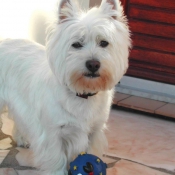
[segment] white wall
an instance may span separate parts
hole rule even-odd
[[[82,8],[86,9],[89,8],[89,0],[78,0]]]
[[[25,38],[34,40],[44,45],[45,43],[45,36],[46,22],[49,15],[56,7],[57,1],[59,0],[0,0],[0,38]],[[85,8],[85,9],[89,7],[89,0],[78,0],[83,8]]]

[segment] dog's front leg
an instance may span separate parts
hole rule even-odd
[[[101,129],[96,129],[94,132],[89,135],[89,147],[88,152],[92,154],[99,156],[97,157],[102,157],[102,156],[107,148],[108,147],[108,143],[105,135],[103,130]]]
[[[36,162],[38,162],[37,167],[41,169],[42,170],[47,172],[46,175],[67,175],[67,168],[69,164],[80,152],[87,151],[88,143],[88,138],[87,133],[82,130],[78,126],[66,125],[62,125],[59,129],[53,129],[52,127],[53,131],[52,134],[48,134],[48,137],[43,140],[42,135],[41,138],[37,140],[36,145],[34,145],[34,148],[36,153],[35,158],[36,156]],[[58,135],[54,133],[57,131]]]
[[[65,169],[65,168],[55,171],[49,172],[45,171],[47,172],[43,171],[42,174],[43,175],[68,175],[68,171],[66,170]]]
[[[63,149],[60,153],[58,149],[54,148],[52,149],[54,150],[45,150],[45,153],[43,153],[41,150],[40,154],[45,154],[44,155],[41,159],[41,156],[38,156],[39,159],[37,160],[35,158],[35,161],[38,161],[37,163],[35,162],[37,164],[37,168],[39,168],[43,175],[66,175],[68,174],[67,169],[68,161],[67,163],[67,158],[64,152],[64,150]],[[53,153],[54,151],[55,155]],[[59,154],[57,153],[59,152]]]
[[[32,140],[31,149],[33,149],[34,153],[34,166],[38,168],[42,173],[44,175],[67,175],[67,168],[68,162],[65,150],[64,139],[63,140],[61,129],[55,128],[52,131],[52,128],[50,128],[50,132],[47,133],[47,132],[41,134],[40,137],[36,138],[35,138]]]
[[[13,128],[13,134],[12,132],[13,136],[12,134],[14,140],[17,144],[17,146],[24,147],[25,148],[29,148],[30,147],[30,143],[29,143],[23,133],[23,136],[16,126],[15,122]]]

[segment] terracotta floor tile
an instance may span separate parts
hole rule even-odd
[[[107,157],[104,156],[102,159],[104,163],[105,162],[106,164],[110,164],[116,162],[117,160]]]
[[[111,168],[107,169],[107,175],[168,175],[168,174],[155,170],[152,169],[148,167],[138,164],[128,161],[122,160],[118,162],[117,162],[113,168]]]
[[[120,93],[115,93],[114,99],[113,100],[113,104],[117,104],[118,102],[127,98],[131,96],[131,95]]]
[[[140,97],[132,96],[128,98],[119,102],[118,105],[121,106],[128,107],[133,109],[137,109],[142,111],[154,113],[155,110],[166,104],[166,103],[158,101],[153,100]]]
[[[4,138],[6,139],[0,140],[0,149],[7,149],[12,147],[12,145],[10,143],[13,141],[9,138]]]
[[[20,166],[34,167],[33,166],[33,154],[31,150],[29,149],[28,149],[17,147],[16,149],[19,151],[16,155],[16,159],[18,162]]]
[[[0,175],[17,175],[17,174],[14,169],[10,168],[0,168]]]
[[[155,111],[156,114],[165,115],[166,116],[175,118],[175,104],[167,104],[163,106]]]
[[[13,136],[12,135],[12,129],[14,125],[14,124],[13,120],[9,119],[8,117],[8,113],[6,112],[1,115],[3,125],[2,128],[2,132],[5,134]]]
[[[108,139],[109,149],[107,155],[109,156],[121,158],[134,161],[149,166],[157,168],[162,168],[171,171],[175,173],[175,131],[175,122],[167,121],[155,118],[147,117],[150,115],[137,114],[120,110],[112,110],[110,116],[107,126],[108,126],[108,130],[106,131],[106,135]]]
[[[9,150],[0,150],[0,165],[9,152]]]

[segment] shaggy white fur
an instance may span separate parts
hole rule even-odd
[[[25,40],[5,40],[0,43],[0,109],[7,105],[9,110],[9,114],[15,120],[14,137],[18,145],[29,146],[34,152],[34,166],[39,168],[48,175],[63,175],[67,174],[67,168],[70,161],[81,152],[84,151],[100,156],[107,145],[106,138],[103,132],[109,114],[113,93],[113,88],[126,71],[128,64],[128,58],[130,43],[130,36],[126,18],[123,15],[122,8],[118,0],[103,0],[101,6],[93,8],[86,12],[82,12],[74,0],[60,0],[58,6],[57,20],[53,21],[48,30],[47,41],[46,48],[38,44]]]

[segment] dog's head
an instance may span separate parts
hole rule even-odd
[[[75,0],[60,0],[58,9],[57,20],[53,23],[48,31],[47,44],[47,52],[50,65],[52,70],[60,83],[67,86],[72,92],[83,94],[90,93],[90,94],[112,89],[118,82],[126,71],[128,66],[128,59],[130,43],[130,33],[127,24],[127,20],[123,15],[123,11],[120,2],[117,0],[103,0],[100,6],[91,9],[86,12],[81,10],[78,6]]]

